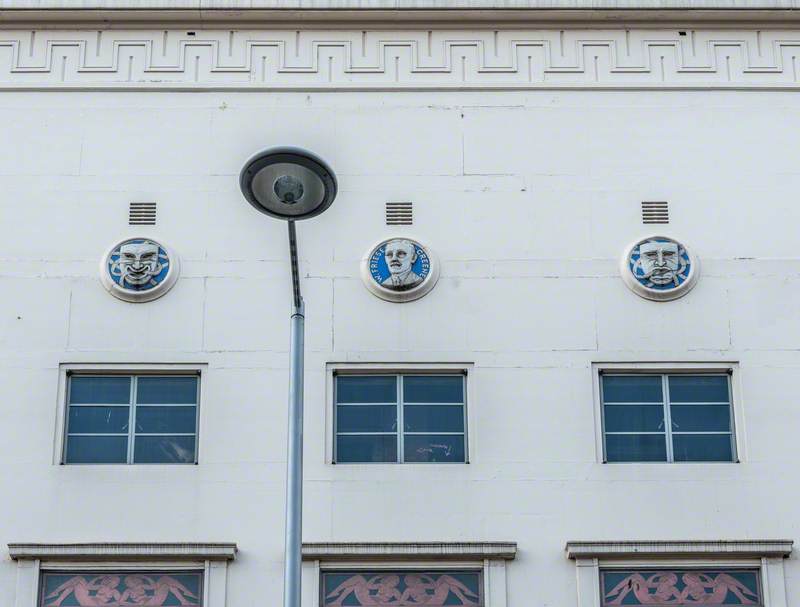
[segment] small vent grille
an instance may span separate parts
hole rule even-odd
[[[669,213],[668,202],[664,201],[646,201],[641,203],[642,211],[642,222],[645,224],[669,224]]]
[[[412,225],[413,221],[413,204],[410,202],[387,202],[385,209],[387,225]]]
[[[131,202],[129,206],[129,225],[156,225],[156,202]]]

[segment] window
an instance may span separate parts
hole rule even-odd
[[[705,605],[723,607],[738,605],[764,606],[760,580],[760,571],[756,569],[699,569],[609,569],[600,571],[601,581],[602,607],[611,607],[615,605],[645,605],[658,607],[676,605]]]
[[[403,374],[370,375],[336,374],[335,379],[335,461],[339,463],[402,462],[411,463],[430,462],[466,463],[466,438],[465,375]]]
[[[565,554],[576,563],[578,607],[610,607],[616,605],[646,605],[650,607],[705,605],[716,607],[732,607],[739,604],[757,607],[787,605],[784,563],[791,556],[793,541],[785,539],[753,540],[748,539],[670,540],[567,541]]]
[[[194,463],[196,459],[196,448],[199,378],[197,374],[187,375],[107,375],[69,374],[68,378],[67,395],[66,436],[63,461],[68,464],[99,464]]]
[[[390,607],[394,605],[400,605],[457,606],[484,607],[481,575],[481,571],[433,571],[379,570],[377,571],[339,571],[322,573],[321,594],[321,607],[337,607],[341,605]]]
[[[8,543],[8,556],[17,563],[15,598],[9,603],[19,607],[111,606],[116,607],[153,606],[226,607],[228,568],[238,553],[237,544],[194,541],[187,543],[115,543],[106,541],[99,543]]]
[[[126,571],[104,570],[102,571],[42,572],[38,606],[45,607],[60,605],[116,605],[120,607],[143,605],[165,606],[170,605],[203,606],[202,595],[203,572],[199,571]]]
[[[605,462],[735,462],[735,452],[729,374],[629,374],[603,373],[600,384],[602,409]]]

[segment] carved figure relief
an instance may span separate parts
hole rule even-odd
[[[112,295],[126,301],[135,302],[151,301],[165,294],[177,280],[179,269],[179,261],[176,254],[167,247],[151,239],[143,238],[131,238],[118,243],[108,251],[101,261],[100,273],[103,285]]]
[[[657,301],[673,300],[686,294],[694,285],[699,275],[699,262],[681,242],[665,236],[651,236],[635,242],[627,248],[621,261],[620,270],[627,286],[641,297]]]
[[[609,607],[619,605],[647,605],[655,607],[669,606],[700,605],[723,607],[738,605],[748,605],[759,606],[763,605],[760,589],[758,572],[750,570],[711,571],[695,570],[679,571],[604,571],[602,575],[603,597],[602,607]]]
[[[432,289],[438,279],[438,265],[431,251],[412,238],[392,238],[380,242],[369,250],[362,262],[362,278],[370,292],[387,301],[400,302],[411,301],[420,298]]]
[[[480,574],[476,572],[446,573],[405,573],[329,573],[323,574],[323,607],[357,606],[362,607],[412,607],[422,605],[430,607],[456,606],[465,607],[479,607],[483,606],[481,589]]]
[[[201,606],[202,573],[173,573],[166,575],[155,573],[136,573],[70,574],[44,573],[40,607],[66,607],[70,606],[87,607],[132,607],[150,606],[154,607],[179,606]]]

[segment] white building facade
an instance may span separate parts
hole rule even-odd
[[[0,607],[175,605],[242,607],[279,603],[283,590],[283,570],[290,282],[285,225],[257,213],[242,197],[238,175],[250,156],[273,145],[301,146],[321,156],[335,171],[339,192],[329,211],[297,225],[306,321],[303,606],[607,607],[613,605],[750,605],[784,607],[800,603],[800,568],[792,544],[800,531],[795,446],[800,419],[792,383],[800,371],[800,256],[798,246],[800,28],[791,6],[776,2],[630,3],[329,3],[33,2],[0,0],[0,294]]]

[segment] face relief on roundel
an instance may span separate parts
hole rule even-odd
[[[620,271],[627,286],[641,297],[657,301],[666,301],[676,299],[686,294],[695,284],[699,275],[699,261],[681,242],[665,236],[652,236],[638,241],[628,247],[621,261]]]
[[[167,292],[176,282],[179,271],[179,261],[176,254],[167,247],[154,240],[145,238],[131,238],[118,243],[108,251],[101,261],[100,271],[102,284],[111,294],[120,299],[131,302],[142,302],[154,300]]]
[[[413,239],[401,237],[384,240],[371,248],[362,261],[362,278],[369,291],[385,300],[395,302],[406,302],[420,298],[431,290],[438,279],[438,264],[432,252]]]

